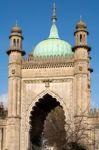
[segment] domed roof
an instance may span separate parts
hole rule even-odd
[[[65,41],[60,39],[58,34],[58,30],[57,29],[56,24],[53,24],[51,28],[50,33],[48,39],[42,41],[38,44],[36,46],[33,50],[32,52],[33,56],[41,57],[46,56],[62,56],[69,55],[73,54],[71,45]]]
[[[12,28],[11,32],[13,33],[14,32],[18,33],[22,33],[22,32],[21,28],[17,25],[17,22],[16,25],[13,27]]]
[[[82,17],[80,17],[80,21],[77,23],[76,28],[76,29],[83,28],[87,28],[86,24],[82,19]]]
[[[60,39],[59,37],[58,30],[56,26],[56,19],[57,21],[56,12],[56,7],[54,2],[53,6],[52,21],[53,24],[52,25],[48,39],[44,40],[37,44],[35,48],[32,50],[31,54],[34,56],[38,57],[51,56],[60,56],[71,55],[73,54],[71,45],[65,41]]]

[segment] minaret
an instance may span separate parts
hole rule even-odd
[[[10,150],[16,149],[19,150],[20,145],[19,141],[20,137],[20,127],[21,109],[21,67],[22,57],[25,53],[22,48],[22,39],[23,41],[22,31],[18,25],[17,24],[12,28],[11,33],[10,37],[9,35],[10,42],[10,46],[7,52],[7,53],[9,57],[9,64],[8,71],[9,69],[8,80],[8,114],[7,131],[7,149]]]
[[[87,37],[89,33],[87,30],[87,27],[85,23],[83,21],[81,16],[80,19],[80,20],[76,26],[76,30],[74,34],[75,36],[75,42],[76,46],[82,45],[84,45],[82,46],[87,45]]]
[[[76,31],[74,32],[75,38],[75,46],[73,48],[75,60],[75,90],[74,94],[75,92],[75,108],[76,112],[80,113],[79,112],[79,110],[82,114],[82,112],[86,112],[87,112],[87,114],[90,109],[90,71],[91,73],[90,64],[90,55],[89,57],[90,51],[90,47],[88,46],[87,39],[88,34],[89,34],[87,30],[87,26],[86,25],[82,19],[81,17],[80,20],[77,24],[76,27]]]
[[[18,25],[16,21],[16,25],[12,28],[11,33],[10,37],[9,35],[10,42],[10,46],[7,52],[8,56],[9,54],[10,56],[11,52],[15,52],[16,51],[21,53],[21,55],[24,55],[25,53],[22,49],[22,40],[24,39],[22,35],[22,31],[20,27]]]

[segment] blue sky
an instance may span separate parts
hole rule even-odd
[[[40,41],[48,37],[49,32],[51,25],[51,20],[50,20],[52,12],[52,5],[54,1],[56,2],[57,10],[57,16],[58,18],[57,25],[59,32],[60,37],[65,40],[69,42],[73,47],[74,43],[74,34],[75,26],[79,19],[80,15],[82,15],[83,19],[87,24],[88,28],[88,30],[90,33],[88,40],[89,45],[92,47],[91,55],[92,59],[91,61],[91,65],[94,70],[92,74],[91,83],[92,87],[91,92],[93,104],[97,107],[99,107],[99,57],[99,24],[99,0],[82,0],[84,1],[78,0],[0,0],[0,71],[0,99],[1,99],[5,100],[7,96],[8,86],[8,56],[6,55],[6,51],[9,47],[9,41],[8,36],[9,38],[11,28],[15,25],[16,19],[18,20],[18,23],[21,27],[23,31],[24,40],[23,45],[23,47],[27,54],[31,51],[34,46]]]

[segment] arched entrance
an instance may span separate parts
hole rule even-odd
[[[64,130],[65,122],[65,118],[63,109],[59,102],[54,98],[51,95],[47,94],[40,98],[38,102],[36,102],[34,107],[32,109],[30,116],[30,128],[29,132],[30,138],[30,147],[28,147],[32,150],[42,150],[50,148],[57,147],[57,149],[62,149],[61,146],[64,147],[63,145],[65,142],[64,143],[65,137],[65,128]]]

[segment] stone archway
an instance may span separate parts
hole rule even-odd
[[[44,150],[44,147],[49,146],[53,147],[54,146],[56,145],[57,146],[59,142],[58,139],[58,137],[62,139],[60,136],[64,136],[63,138],[65,138],[65,129],[64,130],[65,122],[65,117],[63,109],[59,102],[58,103],[57,99],[52,97],[51,95],[47,94],[46,94],[36,102],[34,107],[32,109],[30,116],[30,123],[29,121],[30,127],[29,133],[30,137],[30,148],[31,150],[42,149]],[[50,138],[51,134],[53,136]],[[52,137],[52,141],[50,140]],[[64,133],[64,134],[62,133],[63,131]],[[55,138],[56,136],[57,138],[57,139]],[[53,126],[54,124],[54,128]],[[55,137],[54,135],[55,133]]]

